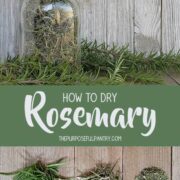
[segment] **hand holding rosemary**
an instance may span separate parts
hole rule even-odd
[[[156,84],[160,84],[163,82],[162,78],[162,74],[172,70],[178,72],[180,71],[180,53],[175,54],[171,52],[167,54],[159,53],[152,53],[148,55],[141,53],[133,53],[129,51],[127,47],[119,48],[115,46],[111,48],[105,44],[98,45],[96,41],[92,42],[82,41],[80,51],[79,48],[74,46],[70,47],[68,51],[61,51],[62,56],[55,60],[53,59],[47,59],[41,56],[41,55],[38,51],[32,55],[22,57],[8,58],[6,63],[0,65],[0,84],[17,84],[22,85],[27,84],[31,85],[42,84],[68,85],[75,84],[114,84],[118,85],[124,83]]]

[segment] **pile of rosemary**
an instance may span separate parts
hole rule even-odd
[[[115,165],[110,164],[106,164],[100,163],[96,165],[96,167],[89,171],[81,175],[81,176],[75,179],[82,180],[120,180],[120,174],[119,170],[117,171],[115,171],[115,170],[117,163],[113,164]]]
[[[135,179],[136,180],[167,180],[169,179],[167,175],[163,170],[156,167],[152,167],[150,168],[146,168],[143,170],[141,172]]]
[[[30,54],[38,51],[39,56],[46,61],[52,60],[56,61],[61,58],[65,55],[68,60],[71,60],[72,56],[71,57],[73,48],[71,47],[75,46],[75,37],[76,31],[75,33],[76,26],[75,19],[73,10],[70,3],[65,0],[39,0],[41,1],[34,0],[30,1],[32,2],[27,2],[24,12],[24,40],[23,46],[24,50],[22,51],[27,53],[25,54]]]
[[[159,84],[163,83],[163,74],[170,71],[180,72],[180,53],[175,54],[171,52],[167,54],[159,53],[152,53],[148,55],[143,53],[133,53],[127,49],[129,47],[121,47],[121,48],[114,46],[110,48],[108,45],[104,44],[98,45],[96,41],[92,42],[82,41],[80,51],[78,47],[72,46],[69,51],[71,55],[67,55],[68,51],[61,51],[61,56],[57,59],[44,59],[38,51],[32,55],[21,57],[18,56],[14,58],[8,57],[5,64],[0,64],[0,84],[17,84],[21,85],[52,84],[56,85],[87,84],[115,84],[117,85],[125,83],[155,84]]]

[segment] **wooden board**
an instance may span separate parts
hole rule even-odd
[[[155,147],[125,147],[123,150],[123,179],[126,180],[133,180],[140,172],[142,170],[145,168],[155,166],[161,168],[167,172],[170,179],[171,177],[171,148]]]
[[[14,56],[18,54],[19,54],[19,52],[21,44],[21,37],[20,30],[21,32],[20,25],[20,19],[21,5],[20,0],[0,0],[0,62],[3,62],[4,57],[5,58],[9,55]]]
[[[80,13],[77,13],[81,16],[79,18],[80,22],[79,23],[80,27],[80,31],[79,36],[80,34],[81,39],[86,39],[90,41],[92,41],[97,40],[99,43],[106,42],[106,0],[77,0],[77,1],[79,4],[79,9]]]
[[[173,49],[175,52],[179,51],[180,47],[180,10],[179,12],[180,6],[180,1],[178,0],[163,0],[162,3],[162,48],[164,52],[168,52]]]
[[[62,157],[68,157],[67,166],[61,169],[61,174],[73,177],[74,175],[78,175],[85,171],[90,169],[94,167],[98,162],[109,163],[114,163],[119,159],[117,169],[119,169],[124,180],[131,180],[144,168],[154,166],[159,167],[165,170],[168,174],[171,180],[171,168],[172,170],[172,180],[179,180],[180,174],[179,175],[180,161],[180,148],[173,148],[172,153],[170,147],[123,147],[125,148],[117,147],[76,147],[75,149],[72,147],[10,147],[0,147],[0,171],[3,171],[7,172],[16,170],[29,165],[37,161],[38,160],[42,160],[46,162],[51,162],[56,160]],[[10,180],[12,177],[3,177],[3,180]],[[173,159],[170,158],[172,154]]]
[[[101,153],[102,148],[94,147],[76,147],[75,150],[75,175],[78,176],[85,172],[86,171],[90,170],[95,167],[96,164],[100,162],[101,162],[102,158]]]
[[[18,169],[20,169],[25,166],[25,160],[24,162],[25,152],[25,148],[23,147],[0,147],[0,172],[13,172],[17,170]],[[1,175],[0,179],[5,180],[12,180],[12,177],[3,176],[3,178]]]
[[[130,0],[71,0],[75,7],[79,22],[79,39],[97,40],[99,43],[106,42],[111,45],[114,43],[120,46],[123,45],[129,44],[131,51],[134,44],[137,51],[156,51],[161,49],[165,52],[167,52],[173,48],[177,52],[180,48],[180,15],[179,11],[180,5],[180,0]],[[0,0],[0,54],[1,60],[9,55],[14,56],[22,52],[22,41],[23,37],[22,28],[22,9],[23,0]]]
[[[132,51],[133,49],[134,29],[134,19],[133,15],[134,9],[134,0],[108,0],[107,3],[107,43],[111,45],[114,43],[115,44],[121,46],[125,45],[129,45],[129,47]]]
[[[180,32],[180,14],[178,9],[180,8],[180,1],[172,0],[163,0],[162,3],[162,51],[166,53],[167,53],[172,50],[175,52],[178,52],[180,48],[180,40],[179,42],[180,37],[179,34],[180,36],[179,30]],[[170,72],[164,75],[164,80],[167,85],[180,85],[180,73]]]
[[[26,167],[32,164],[37,162],[37,160],[42,160],[42,161],[47,163],[56,161],[61,158],[66,157],[67,159],[65,165],[60,169],[60,173],[65,176],[72,177],[74,177],[74,147],[25,147],[20,148],[16,147],[2,148],[4,147],[0,148],[0,172],[9,172]],[[7,176],[7,180],[8,180],[10,179]],[[6,179],[2,179],[5,180],[6,180]]]
[[[135,50],[138,51],[144,52],[159,51],[161,47],[161,0],[135,0]]]
[[[118,169],[120,172],[121,174],[122,170],[122,148],[120,147],[81,147],[76,147],[75,150],[75,172],[76,176],[80,175],[83,172],[90,170],[95,167],[97,163],[112,163],[112,164],[117,162],[116,170]]]
[[[116,171],[119,171],[120,175],[121,179],[122,178],[123,172],[123,148],[121,147],[105,147],[103,148],[102,149],[102,162],[105,163],[111,163],[113,165],[117,163],[116,167],[115,168]]]
[[[172,158],[172,180],[179,180],[180,176],[180,147],[174,147],[172,151],[173,152],[172,155],[173,155]]]

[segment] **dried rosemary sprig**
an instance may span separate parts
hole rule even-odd
[[[70,3],[63,0],[42,0],[35,2],[30,2],[28,3],[24,12],[25,35],[26,41],[24,49],[26,53],[28,52],[30,53],[38,50],[42,58],[47,61],[52,59],[57,60],[61,59],[65,54],[68,60],[70,60],[73,58],[73,46],[75,46],[75,19],[73,10],[71,7]]]
[[[119,180],[120,178],[120,174],[119,170],[115,171],[115,168],[117,164],[116,162],[114,165],[110,164],[106,164],[100,163],[96,165],[96,167],[76,178],[78,180]]]
[[[49,180],[66,179],[63,176],[59,175],[59,168],[63,166],[64,164],[64,158],[55,162],[47,164],[41,161],[36,161],[38,162],[30,166],[12,173],[0,173],[2,175],[13,175],[13,180]]]
[[[143,170],[142,170],[138,176],[136,176],[135,180],[167,180],[169,179],[166,173],[161,169],[156,167],[152,167],[150,168],[146,168]]]

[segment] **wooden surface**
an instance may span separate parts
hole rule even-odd
[[[161,0],[135,0],[135,50],[137,51],[146,52],[155,51],[159,51],[161,46]]]
[[[107,43],[111,45],[114,43],[119,46],[126,45],[128,44],[131,50],[133,50],[134,36],[134,24],[133,20],[134,16],[134,0],[105,0],[107,1],[106,16],[107,25],[106,27]]]
[[[179,170],[180,168],[180,148],[176,147],[175,148],[165,147],[101,147],[39,147],[8,147],[10,148],[0,147],[0,171],[4,171],[7,172],[16,170],[24,167],[29,165],[33,163],[37,160],[42,160],[46,162],[51,162],[56,160],[62,157],[68,157],[67,163],[63,169],[61,169],[61,174],[70,177],[77,176],[88,170],[92,169],[96,164],[100,162],[105,163],[115,163],[118,159],[117,167],[123,180],[132,180],[136,177],[143,168],[155,166],[164,169],[167,173],[170,180],[179,180],[180,176]],[[11,180],[11,177],[0,177],[0,179],[5,180]]]
[[[148,52],[153,50],[155,51],[162,49],[165,53],[172,49],[176,51],[180,50],[180,15],[179,11],[180,5],[180,0],[107,0],[71,0],[76,10],[76,14],[79,21],[78,35],[79,39],[97,40],[99,42],[106,42],[111,45],[114,43],[120,46],[128,44],[131,50],[144,51]],[[23,50],[24,39],[23,34],[23,4],[26,1],[20,0],[0,0],[0,51],[1,63],[6,56],[8,55],[14,56],[21,53]],[[34,0],[25,0],[30,2]]]
[[[167,51],[167,52],[172,49],[177,52],[180,48],[180,12],[179,14],[180,1],[178,0],[163,0],[162,3],[163,3],[162,14],[162,47],[163,51]]]
[[[92,168],[99,162],[106,163],[115,163],[118,159],[117,169],[119,169],[123,180],[133,180],[136,175],[144,168],[154,166],[159,167],[165,170],[168,174],[170,180],[179,180],[180,176],[180,147],[169,148],[171,147],[107,147],[45,147],[0,147],[0,171],[8,172],[20,169],[33,163],[37,160],[42,160],[47,162],[51,162],[56,160],[62,157],[68,157],[66,166],[61,169],[61,174],[72,177],[75,175],[78,176],[83,172]],[[1,180],[11,180],[13,177],[0,177]]]
[[[75,175],[77,176],[95,167],[96,164],[101,163],[110,163],[114,164],[118,161],[116,169],[119,170],[120,174],[121,177],[122,175],[122,148],[120,147],[76,147],[75,150]]]
[[[21,35],[20,30],[21,32],[20,19],[21,5],[20,0],[0,0],[0,57],[2,60],[0,61],[3,61],[3,58],[7,57],[8,55],[13,56],[19,54],[21,41]]]
[[[180,147],[174,147],[172,151],[173,155],[172,160],[172,179],[174,180],[178,179],[176,180],[180,179],[180,170],[179,172],[180,166]]]
[[[139,148],[135,147],[127,147],[129,148],[124,148],[123,159],[124,176],[123,176],[125,180],[133,180],[135,176],[137,176],[142,169],[150,167],[159,167],[165,170],[167,173],[169,177],[170,180],[171,178],[171,148],[153,147],[143,147]]]

